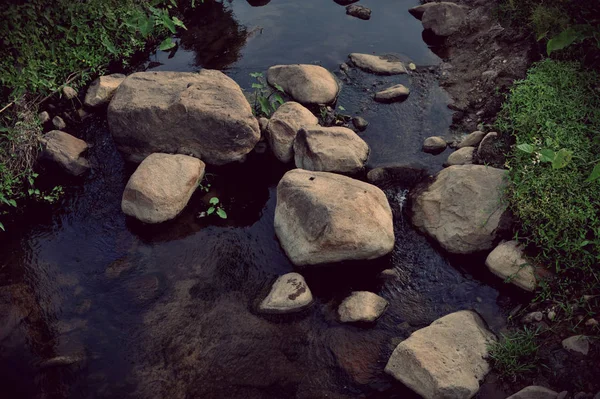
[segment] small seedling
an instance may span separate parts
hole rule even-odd
[[[227,219],[227,215],[223,208],[221,203],[220,202],[219,198],[215,197],[212,197],[209,202],[211,205],[208,209],[206,213],[208,215],[215,213],[221,218],[223,219]]]

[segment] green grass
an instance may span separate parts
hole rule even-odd
[[[593,168],[600,160],[600,78],[595,72],[582,70],[577,63],[559,62],[548,59],[532,66],[525,80],[516,83],[502,109],[497,122],[498,129],[515,137],[516,145],[508,162],[511,183],[508,194],[511,209],[521,221],[519,239],[533,245],[540,250],[538,260],[541,264],[558,272],[569,270],[584,270],[588,276],[597,276],[600,257],[600,180],[591,182],[587,181]],[[559,162],[551,162],[543,157],[548,153],[556,155],[560,153],[565,156]]]
[[[511,332],[506,335],[502,335],[499,341],[489,345],[489,355],[493,368],[497,370],[503,377],[513,379],[522,374],[534,370],[537,366],[537,352],[539,347],[537,340],[539,333],[539,329],[529,329],[526,327],[522,330],[516,330]]]

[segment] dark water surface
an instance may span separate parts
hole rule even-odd
[[[276,277],[294,269],[280,247],[273,230],[276,184],[287,169],[267,154],[252,154],[246,163],[209,170],[210,193],[197,192],[186,209],[176,220],[156,226],[145,226],[125,217],[120,210],[121,193],[135,166],[125,164],[115,148],[107,128],[102,111],[81,126],[66,130],[91,143],[92,173],[80,180],[52,177],[65,186],[67,194],[51,209],[37,208],[0,239],[0,378],[3,398],[352,398],[361,397],[402,398],[415,396],[383,375],[383,368],[395,345],[415,330],[448,313],[462,309],[477,309],[495,331],[503,326],[503,309],[509,301],[488,284],[480,257],[448,260],[410,227],[403,209],[405,192],[400,188],[386,191],[395,213],[396,247],[390,256],[375,261],[302,271],[316,299],[313,307],[298,315],[263,317],[254,311]],[[344,85],[337,105],[372,122],[362,135],[371,147],[370,168],[398,161],[419,164],[436,173],[446,155],[435,157],[420,152],[421,141],[430,134],[446,135],[451,121],[446,96],[437,85],[433,68],[439,61],[421,40],[421,25],[406,12],[417,1],[395,0],[365,1],[374,10],[370,22],[347,17],[344,8],[329,0],[275,0],[260,7],[237,0],[231,3],[206,3],[186,14],[187,31],[181,36],[177,52],[153,54],[146,67],[155,70],[195,71],[201,67],[222,69],[245,89],[251,89],[250,72],[264,71],[273,64],[319,63],[341,77],[338,66],[350,52],[394,53],[419,65],[418,72],[409,76],[377,77],[353,70]],[[347,326],[336,321],[336,307],[351,290],[369,289],[390,301],[388,310],[374,326]],[[373,91],[400,82],[411,87],[411,97],[403,104],[377,105],[371,99]],[[209,197],[221,197],[229,215],[227,221],[195,218],[197,213],[206,209]],[[385,281],[377,280],[378,271],[393,266],[399,277]]]

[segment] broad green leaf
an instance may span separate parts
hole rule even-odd
[[[187,28],[183,22],[179,19],[173,15],[172,20],[175,25],[180,27],[186,30],[187,30]]]
[[[534,152],[534,146],[530,144],[521,144],[517,146],[517,149],[526,153],[528,153],[530,154]]]
[[[2,222],[0,222],[0,229],[3,231],[5,231],[5,228]]]
[[[262,113],[268,116],[271,112],[271,105],[267,99],[263,97],[259,97],[258,99],[261,109]]]
[[[174,41],[170,37],[166,39],[159,45],[159,50],[164,51],[166,51],[172,49],[176,45]]]
[[[250,73],[250,76],[254,78],[262,77],[263,75],[262,73],[258,72],[253,72],[255,73]]]
[[[555,51],[561,50],[567,47],[576,42],[581,41],[587,38],[592,36],[592,35],[588,28],[584,25],[575,25],[577,26],[570,27],[548,41],[547,46],[547,52],[548,56]]]
[[[212,207],[208,208],[207,213],[207,215],[210,215],[215,212],[215,207],[211,206]]]
[[[280,105],[284,103],[284,101],[280,94],[278,93],[274,93],[273,96],[274,101]]]
[[[218,208],[216,212],[218,216],[222,218],[223,219],[227,219],[227,215],[225,211],[222,208]]]
[[[165,12],[161,15],[161,19],[162,21],[164,26],[168,28],[173,34],[176,33],[176,28],[174,23],[170,16],[169,16],[167,12]]]
[[[107,49],[111,54],[116,55],[118,54],[118,52],[116,48],[112,42],[105,36],[103,36],[101,42],[102,40],[102,43]]]
[[[555,152],[549,149],[542,149],[540,152],[540,160],[543,162],[553,162],[554,159],[556,155]]]
[[[345,111],[346,110],[343,106],[339,105],[341,106],[338,106],[338,109],[341,111]]]
[[[285,92],[283,88],[279,84],[275,83],[273,83],[273,86],[279,91],[283,93]]]
[[[252,88],[257,89],[263,89],[264,87],[264,85],[257,83],[253,83],[252,86]]]
[[[11,199],[7,201],[9,205],[13,207],[17,207],[17,204],[15,200],[13,199]]]
[[[154,26],[152,19],[147,17],[148,16],[141,16],[140,19],[138,27],[143,37],[145,38],[147,37],[152,33]]]
[[[552,163],[552,168],[555,169],[559,169],[563,168],[569,164],[572,158],[572,152],[568,150],[564,149],[561,149],[556,155]]]
[[[215,205],[219,203],[219,199],[216,197],[212,197],[209,202],[211,205]]]
[[[590,175],[586,180],[586,182],[591,182],[596,180],[600,178],[600,163],[596,164],[592,171]]]

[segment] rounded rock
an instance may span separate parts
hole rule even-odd
[[[380,317],[388,306],[388,302],[383,298],[371,292],[365,291],[355,291],[341,303],[338,309],[338,315],[341,322],[349,323],[354,322],[374,322]]]
[[[433,136],[425,139],[422,148],[424,152],[436,155],[442,152],[446,149],[447,145],[446,140],[439,136]]]
[[[263,300],[259,306],[259,310],[264,313],[277,313],[279,314],[297,312],[302,310],[311,305],[313,301],[313,296],[302,275],[295,273],[288,273],[278,278],[274,283],[268,296]]]

